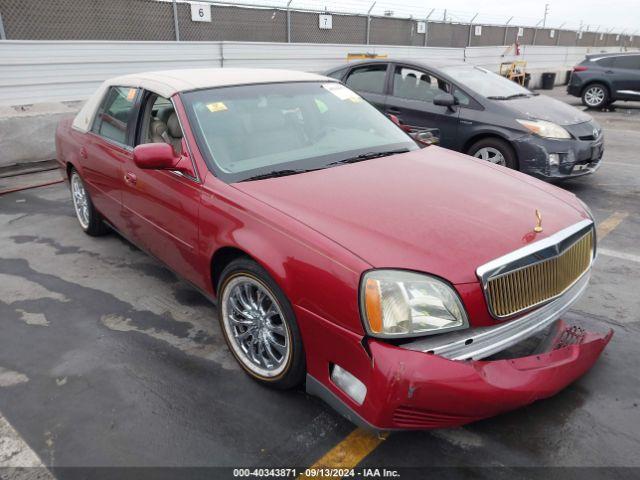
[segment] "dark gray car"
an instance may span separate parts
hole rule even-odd
[[[617,100],[627,101],[632,100],[640,101],[640,53],[617,53],[615,54],[599,54],[587,55],[584,61],[574,67],[567,88],[568,93],[581,98],[584,105],[591,108],[602,108]]]
[[[395,115],[402,123],[415,129],[436,128],[441,146],[525,172],[540,178],[555,179],[581,176],[596,171],[602,158],[604,137],[600,126],[587,114],[562,102],[530,91],[486,69],[465,64],[436,66],[410,61],[383,61],[377,60],[351,64],[330,70],[324,74],[342,81],[385,113]]]

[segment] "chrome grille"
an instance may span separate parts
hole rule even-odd
[[[593,254],[594,238],[593,230],[591,229],[556,256],[488,279],[486,286],[487,298],[491,310],[496,317],[504,317],[516,314],[554,298],[560,295],[573,285],[590,267]]]

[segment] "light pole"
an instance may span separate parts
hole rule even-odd
[[[546,22],[549,11],[549,6],[551,6],[547,3],[545,4],[544,15],[542,25],[543,28],[547,27],[546,26]]]

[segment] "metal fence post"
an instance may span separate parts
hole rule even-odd
[[[504,38],[503,43],[506,47],[507,44],[507,38],[509,26],[509,24],[513,18],[513,16],[509,18],[505,24],[504,34]]]
[[[428,46],[427,45],[428,40],[429,20],[430,16],[432,15],[435,10],[435,8],[432,8],[425,20],[425,24],[424,43],[424,47]]]
[[[535,45],[535,42],[537,34],[538,27],[539,27],[543,20],[540,20],[534,27],[534,31],[532,41],[532,45]]]
[[[556,31],[557,31],[556,44],[556,46],[559,46],[560,40],[560,38],[562,34],[562,28],[566,23],[567,22],[563,22],[558,28]]]
[[[6,36],[1,13],[0,16],[0,40],[6,40]]]
[[[179,24],[177,10],[177,2],[176,0],[172,0],[173,14],[174,23],[175,39],[176,41],[180,41],[180,37]]]
[[[469,24],[468,38],[467,47],[470,47],[471,45],[471,38],[472,34],[473,22],[476,18],[478,15],[478,13],[476,13],[471,20]]]
[[[377,2],[374,1],[367,12],[366,22],[366,44],[369,45],[370,43],[370,36],[371,12]]]
[[[287,24],[287,43],[291,43],[291,17],[290,6],[293,0],[289,0],[286,7],[287,11],[286,10]]]

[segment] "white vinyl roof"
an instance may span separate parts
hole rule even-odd
[[[106,80],[88,100],[74,119],[73,128],[86,132],[90,130],[94,117],[107,90],[112,86],[135,87],[151,91],[163,97],[168,98],[179,92],[207,88],[242,85],[284,82],[311,81],[336,81],[324,76],[298,71],[271,69],[230,68],[205,68],[201,69],[186,69],[157,71],[132,74],[116,77]]]

